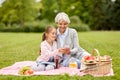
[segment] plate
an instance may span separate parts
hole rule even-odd
[[[82,62],[86,65],[93,65],[98,63],[99,62],[90,63],[86,62]]]
[[[83,60],[82,59],[83,64],[88,65],[93,65],[99,63],[97,62],[96,61],[91,63],[87,62],[86,62]]]

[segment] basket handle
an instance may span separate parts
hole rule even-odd
[[[93,57],[95,52],[96,52],[98,56],[99,64],[101,62],[100,58],[100,54],[98,50],[97,49],[93,49],[92,54]]]

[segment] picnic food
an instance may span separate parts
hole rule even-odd
[[[22,67],[19,71],[18,74],[25,75],[30,75],[34,73],[34,72],[31,68],[30,66],[24,66],[26,67]]]
[[[77,63],[75,62],[70,62],[69,65],[70,68],[77,68]]]
[[[25,70],[23,74],[26,75],[28,75],[33,74],[33,70]]]
[[[75,58],[72,57],[69,61],[69,67],[72,68],[78,68],[78,65],[76,61],[75,62]]]
[[[99,51],[97,49],[93,49],[92,53],[92,57],[96,51],[97,55],[97,57],[96,55],[94,61],[96,61],[92,63],[86,62],[88,61],[82,63],[84,63],[86,67],[83,71],[86,72],[84,73],[95,75],[93,74],[97,75],[96,74],[100,75],[104,75],[110,73],[112,66],[112,61],[111,57],[107,55],[101,56],[100,55]],[[90,57],[85,57],[86,61],[88,59],[89,60],[88,58]]]
[[[106,55],[104,55],[104,57],[106,60],[110,60],[112,58],[110,56]]]
[[[103,55],[105,56],[100,56],[100,60],[103,61],[110,61],[111,59],[111,57],[107,55]],[[99,57],[97,55],[96,60],[99,61]]]
[[[84,62],[90,63],[94,63],[95,61],[95,57],[93,56],[85,56],[84,58]]]

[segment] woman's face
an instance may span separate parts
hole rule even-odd
[[[56,29],[52,29],[49,33],[46,33],[47,39],[49,39],[51,41],[55,41],[57,32],[56,33]]]
[[[60,33],[64,33],[67,27],[68,27],[68,23],[64,20],[60,20],[57,24],[57,25],[59,29]]]

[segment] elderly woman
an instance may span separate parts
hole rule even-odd
[[[58,27],[57,32],[57,40],[58,48],[63,48],[62,53],[62,55],[61,55],[63,59],[61,63],[62,63],[63,66],[68,66],[69,63],[71,58],[75,58],[74,59],[78,64],[80,67],[80,62],[82,58],[88,55],[90,55],[89,53],[84,50],[84,49],[79,46],[78,36],[76,30],[68,27],[70,23],[70,20],[67,14],[63,12],[61,12],[57,14],[55,18],[55,23],[56,23]]]

